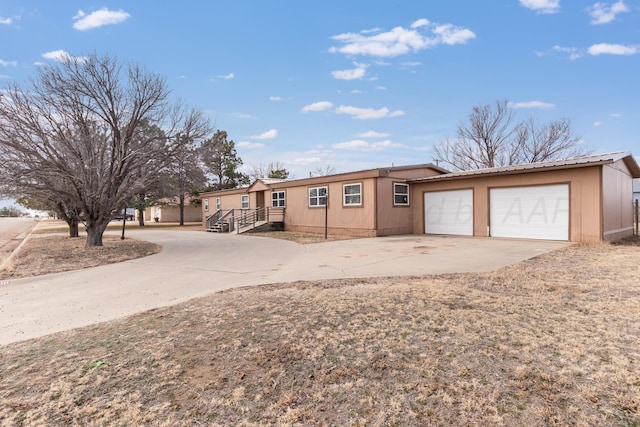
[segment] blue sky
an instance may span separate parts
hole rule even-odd
[[[330,166],[338,172],[387,166],[432,162],[431,147],[455,132],[474,106],[509,100],[518,118],[534,117],[541,121],[568,118],[585,144],[599,152],[626,150],[640,154],[640,0],[602,1],[535,0],[333,1],[190,1],[172,2],[138,1],[0,1],[0,86],[25,82],[41,63],[53,63],[66,55],[80,56],[92,52],[116,54],[122,62],[134,61],[165,77],[173,96],[205,111],[217,129],[224,129],[234,141],[248,173],[253,165],[278,161],[300,179],[316,168]]]

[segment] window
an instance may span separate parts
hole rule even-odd
[[[241,209],[249,209],[249,195],[242,195],[241,200]]]
[[[394,183],[394,206],[409,206],[409,184]]]
[[[343,185],[343,206],[360,206],[362,203],[361,186],[360,182],[356,184],[347,184]]]
[[[221,201],[220,197],[217,197],[216,200],[216,209],[217,211],[221,210]]]
[[[327,206],[327,186],[321,187],[309,188],[309,207],[323,206]]]
[[[272,195],[272,207],[285,207],[285,192],[283,191],[275,191],[271,193]]]
[[[207,212],[208,212],[209,208],[209,199],[204,199],[203,203],[204,205],[204,211]]]

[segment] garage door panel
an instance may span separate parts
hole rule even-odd
[[[569,215],[568,184],[554,185],[490,189],[490,236],[501,237],[528,238],[554,240],[568,240]]]
[[[441,191],[425,193],[424,199],[425,207],[425,232],[428,234],[444,234],[473,236],[473,192],[470,188],[469,190],[463,190]]]

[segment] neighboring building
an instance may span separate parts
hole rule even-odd
[[[180,218],[180,210],[177,198],[175,199],[167,199],[163,200],[157,205],[146,208],[144,212],[144,220],[146,221],[165,222],[179,222]],[[203,220],[202,212],[202,208],[199,206],[192,205],[189,200],[186,200],[184,210],[184,222],[199,222]]]
[[[485,237],[503,237],[591,242],[615,240],[631,235],[633,231],[632,201],[633,197],[633,178],[640,178],[640,167],[631,154],[619,152],[554,161],[450,173],[432,164],[386,168],[289,181],[258,180],[246,188],[206,193],[202,194],[203,218],[217,212],[235,211],[246,212],[265,207],[280,211],[285,230],[370,237],[405,234],[444,234]]]

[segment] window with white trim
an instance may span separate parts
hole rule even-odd
[[[207,212],[209,211],[209,199],[204,199],[203,201],[204,207],[204,211]]]
[[[242,195],[241,200],[241,209],[249,209],[249,195]]]
[[[362,189],[360,183],[356,183],[354,184],[347,184],[343,185],[343,206],[358,206],[362,205]]]
[[[221,209],[221,201],[220,197],[217,197],[216,200],[216,211],[222,210]]]
[[[308,192],[309,196],[309,207],[326,206],[327,204],[327,196],[328,192],[326,186],[320,187],[309,188]]]
[[[409,185],[401,183],[393,183],[394,193],[394,206],[409,206]]]
[[[276,208],[279,207],[285,207],[285,191],[275,191],[271,193],[272,195],[272,207]]]

